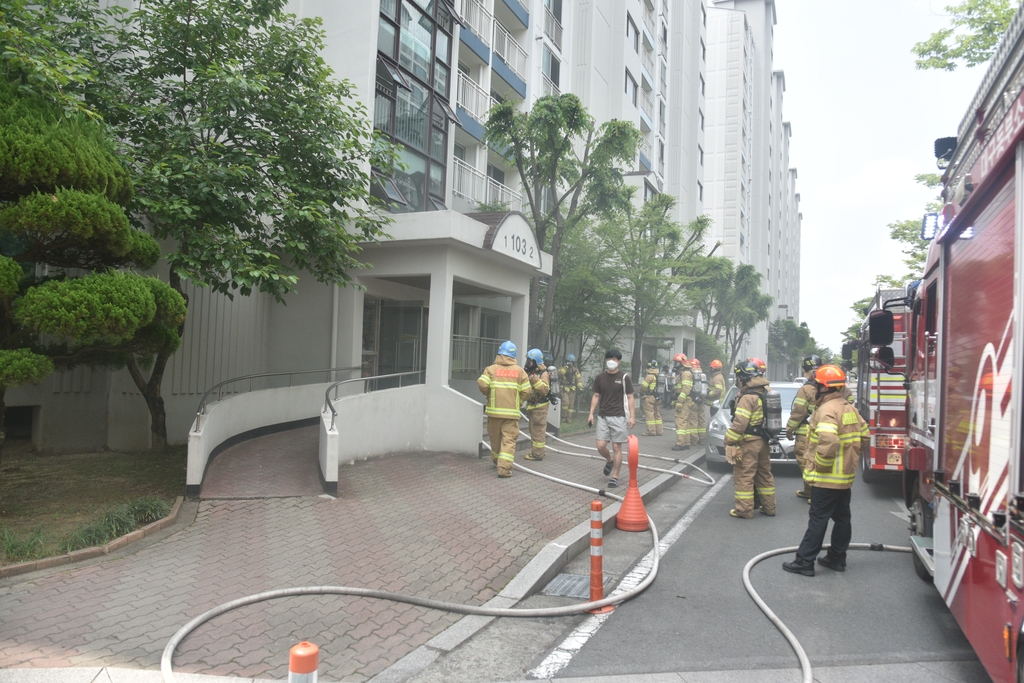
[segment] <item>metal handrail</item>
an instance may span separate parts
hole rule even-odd
[[[286,376],[305,374],[340,372],[346,371],[361,370],[361,366],[350,367],[295,371],[290,371],[267,373],[261,373],[233,378],[220,382],[209,389],[204,393],[197,409],[195,427],[198,428],[199,424],[199,418],[205,414],[208,398],[214,391],[218,392],[218,401],[221,400],[223,387],[229,384],[241,381],[249,381],[249,391],[252,391],[252,380],[256,379],[281,376]],[[289,379],[289,388],[291,385],[291,380]]]
[[[332,415],[330,429],[334,429],[337,415],[337,411],[332,402],[331,395],[332,390],[336,392],[337,387],[342,385],[359,381],[367,382],[368,381],[400,377],[411,375],[421,375],[425,373],[425,370],[417,370],[390,374],[356,378],[336,382],[327,388],[325,395],[325,399],[324,410],[330,409]],[[399,388],[403,384],[399,382]],[[338,398],[335,392],[335,400]]]

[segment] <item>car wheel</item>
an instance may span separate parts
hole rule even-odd
[[[866,453],[861,453],[861,476],[863,481],[870,484],[879,482],[882,478],[881,471],[872,469],[870,466],[869,457]]]
[[[705,466],[710,471],[723,472],[728,469],[732,469],[732,466],[725,462],[710,459],[705,454]]]

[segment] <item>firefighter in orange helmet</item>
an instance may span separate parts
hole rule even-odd
[[[739,391],[732,414],[733,420],[725,435],[726,459],[734,468],[735,506],[729,513],[732,517],[749,519],[753,517],[755,490],[761,502],[760,509],[762,514],[773,517],[776,513],[775,484],[771,469],[767,434],[764,430],[764,418],[763,396],[768,387],[768,382],[758,367],[751,361],[741,361],[733,368]]]
[[[693,384],[692,373],[688,365],[688,360],[685,354],[679,353],[674,356],[674,369],[676,376],[675,388],[676,396],[673,405],[677,440],[672,450],[681,451],[687,449],[690,445],[691,432],[689,431],[688,422],[692,400],[690,396]]]
[[[701,363],[696,357],[691,360],[694,383],[694,402],[692,410],[692,421],[693,445],[706,445],[706,429],[707,423],[705,414],[706,410],[706,387],[701,382],[699,389],[698,386],[702,372]]]
[[[808,465],[811,484],[811,504],[807,529],[793,561],[783,563],[784,571],[810,576],[815,576],[815,558],[819,565],[835,571],[845,571],[846,555],[852,535],[850,502],[852,484],[859,466],[861,450],[871,445],[868,427],[855,407],[845,400],[841,392],[846,383],[846,374],[840,367],[828,364],[817,369],[814,376],[817,388],[817,405],[810,422],[810,445],[815,456]],[[833,522],[830,548],[824,556],[818,558],[830,518]]]
[[[756,357],[752,357],[748,360],[755,364],[763,375],[767,376],[767,367],[766,362],[762,359]]]

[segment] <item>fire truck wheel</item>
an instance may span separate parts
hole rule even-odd
[[[861,476],[863,481],[868,484],[880,482],[882,478],[881,470],[875,470],[870,467],[869,455],[866,453],[861,453]]]

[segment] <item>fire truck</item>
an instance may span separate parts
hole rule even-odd
[[[905,291],[906,369],[909,391],[906,415],[904,493],[911,516],[911,542],[917,574],[934,583],[994,682],[1024,681],[1024,464],[1022,458],[1024,363],[1021,358],[1024,335],[1024,173],[1024,12],[1018,12],[1000,43],[982,83],[958,129],[958,137],[936,140],[936,155],[943,170],[942,213],[924,216],[922,238],[931,240],[924,276]],[[867,326],[873,361],[893,368],[895,360],[896,313],[883,307],[870,313]]]
[[[894,357],[891,365],[884,365],[872,357],[867,319],[862,327],[858,342],[857,407],[863,418],[868,422],[871,435],[871,447],[861,454],[860,470],[863,481],[871,483],[881,480],[887,471],[899,472],[903,470],[903,460],[906,438],[907,392],[905,386],[906,360],[905,356],[906,340],[905,324],[908,311],[905,305],[906,292],[901,289],[879,289],[868,309],[868,315],[875,311],[888,310],[893,312],[894,339],[890,345]]]

